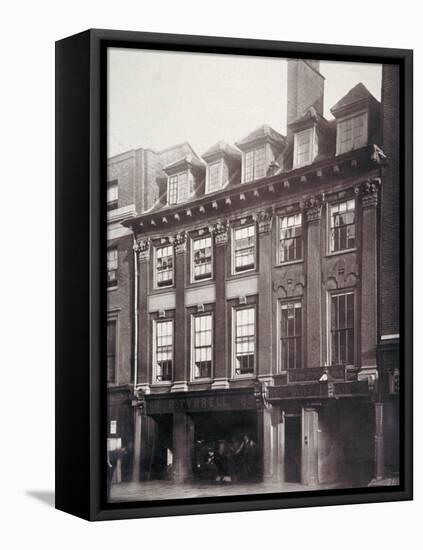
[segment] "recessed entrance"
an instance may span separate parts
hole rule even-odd
[[[285,477],[285,482],[300,483],[301,481],[301,415],[295,416],[285,416],[285,459],[284,463]]]

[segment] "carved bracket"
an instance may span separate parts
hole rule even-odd
[[[360,195],[363,207],[377,206],[378,200],[378,195],[380,184],[380,178],[376,178],[371,180],[368,180],[360,184],[355,187],[355,192],[359,197]]]
[[[227,220],[223,221],[219,220],[217,222],[212,229],[212,231],[215,237],[215,243],[218,244],[223,244],[227,243],[228,239],[229,225],[229,221]]]
[[[134,249],[138,256],[139,261],[148,261],[150,257],[150,254],[151,240],[148,238],[139,241],[134,245]]]
[[[268,209],[264,209],[257,213],[253,214],[253,219],[258,225],[258,229],[259,233],[268,233],[271,229],[272,225],[273,213],[273,207]]]
[[[305,215],[308,222],[311,222],[320,220],[321,216],[322,205],[324,201],[324,195],[318,195],[305,199],[301,204],[301,208]]]
[[[176,254],[182,254],[186,252],[187,236],[185,232],[183,231],[184,232],[177,233],[173,240],[174,249]]]

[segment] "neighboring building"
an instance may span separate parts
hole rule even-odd
[[[108,413],[108,438],[113,439],[120,439],[122,445],[127,451],[119,462],[115,477],[117,481],[132,479],[133,449],[133,410],[132,406],[134,369],[134,332],[136,324],[134,310],[134,241],[132,231],[122,226],[122,221],[132,219],[151,208],[157,199],[166,192],[168,177],[162,168],[178,159],[183,155],[196,155],[188,144],[180,144],[160,152],[144,149],[133,150],[111,157],[108,162],[107,204],[107,355]]]
[[[359,83],[331,109],[334,121],[323,117],[324,80],[315,61],[288,61],[287,137],[264,124],[234,145],[219,141],[200,158],[185,144],[162,153],[140,150],[109,159],[110,201],[115,204],[114,180],[118,180],[118,192],[133,202],[119,202],[115,217],[110,217],[110,248],[118,247],[117,275],[112,272],[108,308],[111,321],[109,355],[115,357],[114,378],[110,377],[109,404],[109,427],[128,450],[123,478],[136,480],[173,478],[177,483],[192,479],[195,441],[232,439],[247,432],[258,445],[257,476],[277,481],[300,482],[309,486],[339,482],[358,486],[385,477],[384,467],[396,470],[397,403],[386,385],[397,371],[398,327],[388,324],[398,317],[398,294],[389,290],[397,282],[389,275],[398,269],[394,242],[397,236],[395,194],[398,188],[397,164],[389,165],[399,147],[392,137],[398,122],[393,76],[384,72],[383,106]],[[383,424],[384,401],[388,425]],[[387,165],[382,150],[389,148]],[[111,251],[109,267],[116,264]]]

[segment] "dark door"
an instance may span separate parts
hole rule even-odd
[[[285,419],[285,482],[300,483],[301,481],[301,416],[287,416]]]

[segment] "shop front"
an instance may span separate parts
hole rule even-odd
[[[263,467],[262,455],[263,443],[263,429],[262,412],[258,405],[252,389],[190,392],[145,396],[142,412],[139,416],[138,428],[140,432],[138,457],[139,470],[135,473],[141,480],[164,479],[172,480],[176,483],[210,481],[234,482],[239,481],[251,481],[261,479]]]

